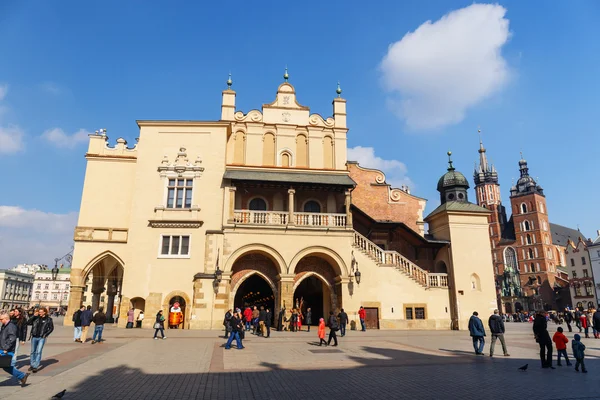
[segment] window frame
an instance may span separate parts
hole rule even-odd
[[[403,304],[403,313],[404,319],[408,321],[421,320],[427,320],[428,317],[427,304],[423,303],[415,303],[411,304]],[[417,318],[417,309],[423,309],[423,318]],[[411,318],[406,318],[408,317],[407,313],[410,311]]]
[[[173,174],[167,174],[165,177],[164,188],[163,205],[165,210],[189,210],[194,208],[195,192],[196,183],[195,180],[195,176],[187,174],[182,174],[182,176],[177,175]],[[176,207],[177,201],[177,194],[179,190],[183,190],[182,204],[184,205],[181,207]],[[173,200],[173,206],[169,208],[169,190],[174,187],[175,193]],[[186,195],[189,189],[191,193],[190,206],[185,208],[186,201]],[[177,181],[182,179],[184,180],[184,185],[180,187],[177,185]],[[170,186],[170,180],[175,180],[175,186]],[[191,186],[188,187],[187,182],[188,180],[191,181]]]
[[[157,258],[161,259],[165,258],[169,258],[171,259],[175,258],[186,259],[191,258],[191,253],[192,233],[170,233],[168,234],[160,234],[158,244],[158,254]],[[163,237],[179,237],[179,252],[181,252],[182,243],[183,243],[182,237],[188,237],[188,253],[184,255],[178,254],[162,254],[163,241]],[[172,238],[169,241],[169,251],[171,251],[172,245]]]

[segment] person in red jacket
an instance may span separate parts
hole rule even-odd
[[[566,350],[566,345],[569,341],[567,337],[563,333],[563,328],[558,326],[557,331],[553,336],[552,341],[555,343],[557,351],[557,365],[562,367],[561,360],[561,354],[565,359],[567,366],[571,366],[571,363],[568,358]]]
[[[244,316],[245,323],[245,327],[246,331],[249,331],[250,330],[252,315],[252,311],[250,307],[246,307],[243,314]]]
[[[587,338],[589,338],[589,332],[588,321],[585,313],[582,313],[580,317],[580,320],[581,326],[584,330],[586,339]]]
[[[361,325],[361,331],[366,331],[365,320],[366,316],[366,312],[364,308],[361,306],[358,312],[359,317]]]

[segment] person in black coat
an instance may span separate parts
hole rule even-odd
[[[333,338],[334,343],[333,347],[338,345],[336,332],[339,328],[337,319],[334,314],[333,311],[329,311],[328,325],[330,329],[328,341],[328,345],[330,345]]]
[[[282,331],[283,330],[283,326],[284,318],[286,310],[284,306],[280,311],[278,315],[278,320],[277,329],[278,331]]]
[[[270,336],[271,327],[272,323],[272,314],[269,308],[267,308],[266,311],[266,318],[264,323],[266,328],[266,338],[269,338]]]
[[[348,317],[347,312],[346,314],[343,308],[342,308],[338,316],[340,325],[340,329],[341,337],[344,337],[346,332],[346,326],[348,322]]]
[[[158,334],[160,331],[162,338],[162,339],[166,339],[166,337],[164,333],[164,324],[165,318],[163,315],[163,310],[159,310],[157,314],[156,315],[154,326],[155,331],[154,335],[154,339],[157,340],[158,338]]]
[[[593,327],[595,333],[595,337],[598,338],[600,338],[600,310],[596,310],[593,315],[592,319]]]
[[[225,334],[224,338],[227,339],[231,330],[230,322],[233,315],[231,311],[233,310],[229,309],[226,313],[224,319],[223,324],[225,328]]]
[[[306,316],[305,319],[305,323],[307,326],[307,331],[310,332],[310,328],[312,323],[312,313],[311,308],[307,308]]]
[[[565,307],[564,314],[564,321],[566,322],[569,332],[572,332],[571,321],[572,323],[573,317],[570,311],[566,308]]]
[[[548,368],[555,369],[552,365],[552,342],[549,334],[547,330],[547,322],[546,317],[544,312],[540,311],[536,314],[533,324],[533,331],[536,341],[540,347],[540,357],[542,368]]]

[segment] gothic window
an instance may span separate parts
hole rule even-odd
[[[539,257],[538,256],[538,250],[536,247],[534,250],[535,258]]]
[[[521,213],[523,214],[527,213],[527,205],[524,203],[522,203],[521,206]]]
[[[249,208],[250,210],[259,211],[266,211],[267,209],[267,205],[265,200],[257,197],[257,198],[252,199],[249,203]]]
[[[571,258],[570,261],[572,267],[574,267],[575,266],[575,262],[573,258]]]
[[[530,247],[528,250],[528,255],[529,257],[527,258],[531,259],[534,258],[534,253],[532,249]]]
[[[529,221],[524,221],[524,229],[525,231],[529,231],[530,229],[530,225]]]
[[[516,251],[511,247],[507,247],[504,252],[504,261],[506,266],[515,270],[517,269],[517,258]]]
[[[540,272],[540,264],[538,263],[536,263],[536,271],[539,272]]]
[[[527,264],[525,262],[524,267],[524,272],[526,273],[530,272]]]
[[[531,272],[532,272],[536,271],[534,264],[535,263],[531,263],[530,268],[531,268]],[[538,272],[539,272],[539,268],[537,271]]]
[[[526,237],[527,244],[532,244],[532,239],[530,234],[527,234]]]
[[[539,209],[541,213],[544,213],[544,207],[542,202],[539,202]]]
[[[316,213],[320,213],[321,212],[321,208],[320,204],[316,201],[312,200],[308,201],[304,204],[304,212]]]
[[[543,222],[543,227],[544,231],[547,231],[548,230],[547,225],[547,224],[544,220]]]

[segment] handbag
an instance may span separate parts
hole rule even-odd
[[[161,329],[162,327],[160,323],[156,322],[154,325],[154,329]]]
[[[11,367],[13,355],[13,353],[8,352],[5,354],[0,354],[0,368],[7,368]]]

